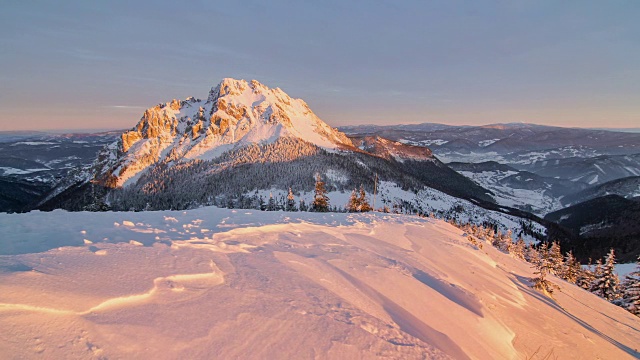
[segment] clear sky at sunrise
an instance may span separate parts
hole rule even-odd
[[[203,97],[224,77],[255,79],[271,87],[280,87],[291,96],[303,98],[320,117],[331,125],[437,122],[451,124],[482,124],[502,122],[527,122],[565,126],[604,127],[640,127],[640,1],[448,1],[32,1],[3,0],[0,9],[0,130],[79,128],[129,128],[136,124],[145,108],[176,98]]]

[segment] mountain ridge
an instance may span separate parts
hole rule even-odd
[[[303,100],[291,98],[279,88],[271,89],[255,80],[249,81],[226,78],[210,90],[206,101],[190,97],[182,101],[176,100],[159,104],[146,110],[136,126],[122,135],[120,141],[101,154],[100,173],[98,182],[109,187],[124,186],[139,173],[152,164],[160,161],[171,162],[183,159],[212,159],[235,147],[252,143],[270,143],[281,137],[296,137],[326,149],[333,149],[352,146],[348,138],[323,122],[312,112]]]

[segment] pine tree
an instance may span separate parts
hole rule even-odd
[[[604,265],[600,266],[600,270],[596,269],[595,278],[591,287],[591,292],[609,301],[613,301],[619,297],[619,279],[615,271],[615,256],[614,251],[612,248],[606,257]]]
[[[494,233],[493,237],[489,239],[490,242],[492,246],[496,247],[497,249],[501,249],[502,247],[502,240],[503,236],[501,232],[499,231],[495,233]]]
[[[495,234],[494,238],[492,241],[492,245],[498,249],[502,251],[507,253],[511,250],[512,244],[512,234],[511,230],[509,230],[505,233],[499,232]]]
[[[564,266],[564,261],[563,257],[561,253],[560,245],[554,241],[548,251],[548,255],[553,268],[552,273],[557,276],[561,276]]]
[[[576,281],[576,285],[577,285],[586,290],[590,292],[591,286],[595,278],[595,275],[593,269],[591,258],[589,260],[588,266],[585,268],[581,268]]]
[[[299,209],[301,212],[305,212],[309,210],[308,206],[304,200],[302,199],[300,199],[300,202]]]
[[[636,262],[637,265],[635,271],[627,275],[623,284],[622,296],[620,301],[620,305],[627,310],[637,316],[640,316],[640,255]]]
[[[297,211],[294,195],[290,186],[289,188],[286,203],[285,210],[290,212],[295,211]]]
[[[521,236],[519,237],[515,244],[512,247],[511,253],[517,258],[525,260],[525,243]]]
[[[274,199],[272,194],[270,192],[269,199],[267,205],[266,211],[275,211],[276,209],[276,204],[275,199]]]
[[[502,241],[502,250],[507,253],[511,252],[513,245],[513,234],[511,229],[508,229],[506,233],[504,235]]]
[[[485,240],[492,244],[493,244],[493,240],[495,235],[495,232],[493,226],[489,226],[486,230]]]
[[[580,265],[573,255],[571,250],[566,253],[563,270],[562,269],[561,277],[565,280],[571,283],[576,284],[582,270]]]
[[[525,260],[530,263],[535,264],[539,262],[540,258],[540,254],[533,244],[530,244],[526,246],[525,255]]]
[[[553,272],[553,265],[551,259],[548,255],[547,244],[543,243],[539,251],[540,255],[539,261],[534,265],[537,270],[534,274],[538,274],[538,277],[532,279],[534,288],[540,290],[549,294],[553,293],[554,288],[558,288],[555,284],[551,283],[546,277]]]
[[[359,207],[357,194],[355,188],[351,193],[349,201],[347,204],[346,208],[348,212],[357,212]]]
[[[363,186],[361,185],[360,187],[358,201],[360,207],[359,211],[362,212],[368,212],[373,210],[369,203],[368,202],[365,191]]]
[[[321,180],[320,175],[316,175],[316,179],[314,200],[312,204],[312,210],[316,212],[328,212],[330,207],[329,202],[329,198],[327,195],[327,191],[325,187],[325,183]]]

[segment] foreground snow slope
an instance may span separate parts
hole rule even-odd
[[[529,288],[530,266],[485,245],[483,249],[473,248],[461,231],[441,221],[396,215],[372,214],[363,215],[266,212],[205,208],[184,212],[100,213],[35,212],[26,214],[0,214],[0,339],[0,354],[8,358],[152,358],[156,359],[215,358],[320,358],[347,359],[351,358],[562,359],[634,359],[640,339],[640,319],[568,283],[555,279],[561,288],[552,300]]]

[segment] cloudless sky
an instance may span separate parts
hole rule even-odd
[[[331,125],[437,122],[451,124],[482,124],[504,122],[527,122],[564,126],[599,127],[640,127],[640,1],[503,0],[499,1],[183,1],[27,1],[4,0],[0,2],[0,130],[80,128],[130,128],[136,124],[145,108],[176,98],[206,98],[209,89],[225,77],[255,79],[271,87],[280,87],[291,96],[303,98],[317,115]]]

